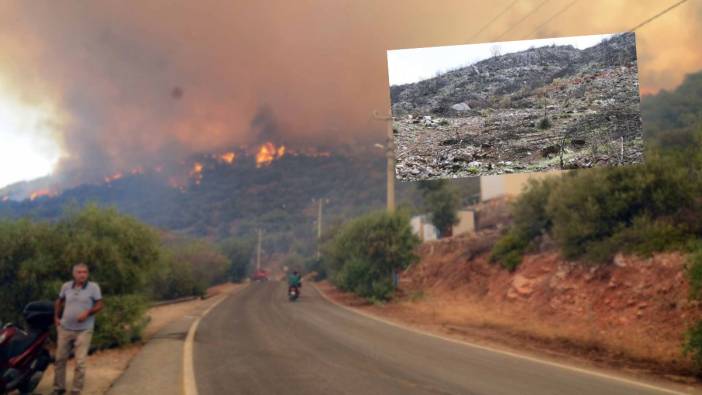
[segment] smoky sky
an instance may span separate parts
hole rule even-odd
[[[180,160],[194,153],[221,151],[237,145],[254,145],[267,139],[290,145],[371,144],[383,141],[385,126],[371,116],[374,110],[387,113],[389,107],[386,50],[495,41],[506,31],[500,41],[623,32],[668,6],[658,0],[580,1],[557,18],[535,29],[571,1],[552,0],[517,25],[542,0],[521,0],[477,36],[476,31],[508,5],[511,1],[344,0],[190,1],[32,1],[11,0],[0,3],[0,88],[20,101],[53,107],[56,115],[56,137],[65,153],[58,170],[82,178],[100,178],[113,171]],[[637,31],[640,79],[643,94],[676,87],[686,74],[702,69],[702,56],[697,39],[702,36],[702,3],[691,1]]]

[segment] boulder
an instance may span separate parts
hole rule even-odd
[[[471,110],[470,105],[469,107],[466,103],[460,102],[462,103],[458,103],[451,106],[451,109],[461,112],[463,111],[467,111]]]

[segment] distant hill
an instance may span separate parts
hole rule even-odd
[[[686,145],[690,143],[691,134],[702,126],[702,71],[687,75],[681,85],[672,91],[664,90],[655,95],[644,95],[641,100],[641,108],[643,120],[643,125],[645,136],[652,141],[656,141],[666,145]]]
[[[174,187],[167,177],[155,171],[129,174],[109,182],[81,185],[54,196],[40,196],[32,200],[0,202],[0,218],[31,217],[41,219],[55,219],[69,206],[81,206],[89,202],[115,207],[121,212],[128,213],[154,226],[181,234],[219,239],[230,236],[253,237],[259,225],[266,233],[265,249],[270,252],[287,252],[290,248],[310,253],[316,236],[314,222],[317,216],[317,207],[313,200],[320,197],[330,199],[324,207],[324,224],[326,228],[367,211],[385,207],[385,160],[381,152],[352,154],[333,154],[326,156],[286,155],[265,166],[257,167],[253,157],[243,155],[232,164],[225,163],[210,155],[195,157],[190,161],[202,164],[201,172],[195,177],[191,176],[184,185]],[[398,202],[417,207],[421,201],[414,184],[397,182]],[[479,192],[478,178],[457,182],[466,200]]]

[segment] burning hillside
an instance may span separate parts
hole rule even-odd
[[[35,191],[30,194],[29,199],[33,201],[38,198],[43,196],[47,196],[51,197],[57,195],[57,192],[49,189],[42,189]]]
[[[250,148],[241,147],[217,153],[196,155],[187,160],[183,160],[176,163],[164,163],[149,167],[139,166],[129,169],[119,169],[107,175],[92,181],[85,180],[81,183],[74,181],[63,181],[58,177],[49,176],[39,180],[12,185],[0,190],[1,201],[19,201],[27,199],[34,200],[42,196],[55,196],[66,190],[81,184],[104,184],[110,186],[117,182],[121,182],[131,176],[146,175],[161,180],[171,188],[184,191],[190,186],[199,186],[208,172],[214,171],[221,167],[247,166],[252,163],[257,170],[266,167],[288,155],[295,157],[300,156],[319,158],[327,158],[332,156],[331,152],[314,147],[308,147],[292,149],[284,145],[268,141]]]
[[[285,146],[281,145],[282,146],[277,147],[271,142],[265,142],[259,149],[255,156],[256,160],[256,166],[260,167],[269,165],[273,160],[284,157],[285,151]]]

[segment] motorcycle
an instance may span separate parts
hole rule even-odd
[[[290,286],[288,292],[289,300],[292,302],[299,298],[300,291],[298,286]]]
[[[27,323],[26,328],[10,323],[5,324],[0,331],[0,394],[6,394],[17,389],[23,395],[32,393],[39,383],[45,370],[53,361],[46,346],[54,320],[54,308],[51,302],[38,301],[27,304],[22,313],[23,317]]]

